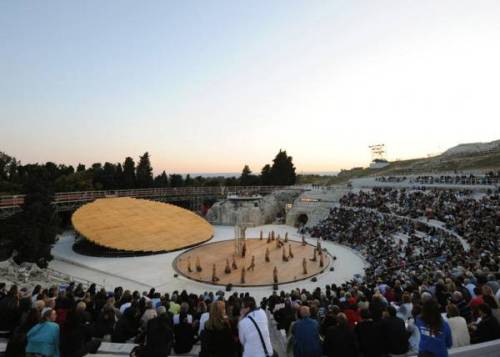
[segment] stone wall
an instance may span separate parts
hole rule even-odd
[[[228,225],[234,225],[240,222],[248,223],[252,225],[260,225],[274,223],[280,216],[284,218],[285,214],[285,205],[291,203],[299,196],[300,191],[296,190],[279,190],[258,199],[245,201],[243,200],[237,200],[225,199],[214,204],[207,212],[206,218],[211,224]]]

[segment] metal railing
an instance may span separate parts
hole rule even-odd
[[[60,192],[55,194],[53,203],[56,205],[73,202],[89,202],[99,198],[112,197],[134,197],[139,198],[162,197],[188,197],[203,196],[222,197],[231,194],[241,194],[268,193],[280,189],[287,189],[300,190],[300,188],[296,188],[289,186],[216,186],[212,187],[178,187],[137,189],[115,190],[88,191],[72,192]],[[0,197],[0,209],[6,209],[19,208],[24,202],[24,195],[5,195]]]

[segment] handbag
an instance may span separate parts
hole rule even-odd
[[[273,349],[271,356],[268,352],[267,348],[260,330],[254,319],[251,316],[247,316],[252,322],[256,328],[262,344],[266,357],[279,357],[278,353]]]

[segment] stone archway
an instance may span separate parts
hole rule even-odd
[[[302,213],[300,214],[298,214],[295,222],[295,226],[297,227],[301,227],[306,225],[309,219],[307,215],[308,214]]]

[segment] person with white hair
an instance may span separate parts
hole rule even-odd
[[[151,300],[147,300],[145,306],[146,308],[144,312],[141,317],[141,325],[144,331],[146,330],[148,322],[152,319],[156,317],[157,317],[157,311],[158,310],[154,309],[153,304]]]
[[[60,357],[59,344],[60,331],[59,326],[55,321],[57,316],[56,311],[47,307],[43,309],[41,314],[42,318],[41,322],[37,324],[28,331],[27,336],[26,354],[35,354],[47,357]]]

